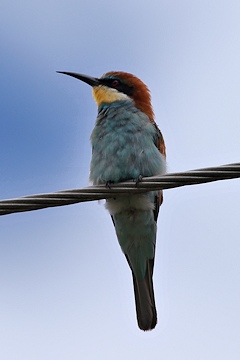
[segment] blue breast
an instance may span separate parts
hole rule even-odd
[[[136,179],[139,175],[146,176],[151,176],[163,173],[165,172],[165,159],[156,147],[157,137],[157,132],[154,125],[144,113],[135,107],[133,101],[117,101],[110,104],[102,104],[99,108],[98,115],[94,129],[91,136],[92,150],[92,157],[90,171],[90,179],[95,184],[99,184],[109,182],[118,182],[131,179]]]

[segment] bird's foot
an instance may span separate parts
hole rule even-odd
[[[139,183],[142,182],[143,176],[140,174],[135,180],[134,178],[135,184],[137,187]]]
[[[112,184],[115,182],[110,180],[106,182],[105,186],[110,189],[111,189],[111,184]]]

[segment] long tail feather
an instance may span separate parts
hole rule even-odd
[[[138,325],[140,329],[145,331],[149,330],[154,329],[157,323],[157,314],[154,295],[152,275],[153,275],[153,265],[154,261],[149,259],[147,266],[145,277],[141,279],[137,279],[133,271],[132,271],[134,290],[136,309],[136,313],[137,317]]]

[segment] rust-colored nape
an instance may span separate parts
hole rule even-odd
[[[123,80],[124,84],[125,83],[129,86],[134,88],[134,91],[132,97],[134,101],[137,108],[138,108],[148,116],[150,120],[154,122],[154,114],[151,103],[151,99],[150,92],[148,88],[140,79],[130,73],[122,72],[111,71],[107,73],[104,76],[113,75]]]

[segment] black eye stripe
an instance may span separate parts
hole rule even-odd
[[[134,88],[133,87],[128,85],[124,83],[119,79],[104,78],[100,80],[102,84],[103,85],[112,88],[116,89],[121,92],[126,94],[129,96],[133,96],[134,92]]]

